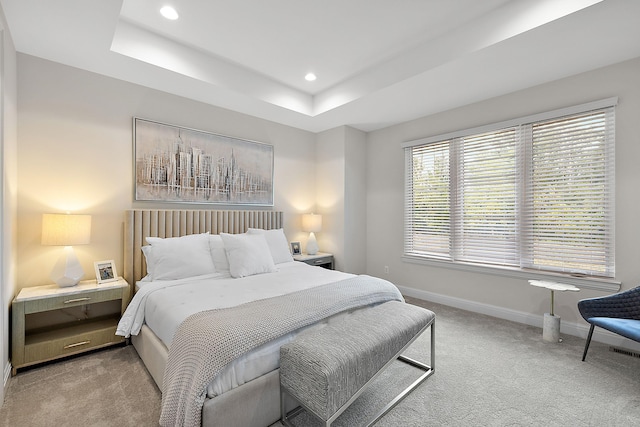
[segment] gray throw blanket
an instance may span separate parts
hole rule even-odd
[[[231,308],[205,311],[190,316],[179,326],[170,348],[163,382],[161,426],[200,426],[207,386],[226,365],[247,352],[277,338],[336,314],[356,308],[393,300],[404,301],[399,291],[391,282],[364,275],[281,296],[255,301]]]

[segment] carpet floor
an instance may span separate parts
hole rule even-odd
[[[436,314],[436,372],[375,425],[380,427],[411,426],[617,426],[640,425],[640,359],[609,351],[608,346],[593,341],[586,362],[581,362],[584,339],[563,335],[563,342],[550,344],[543,341],[541,329],[407,297],[408,302],[433,310]],[[9,381],[0,415],[0,426],[157,426],[160,410],[160,393],[131,345],[108,349],[21,371]],[[335,423],[336,427],[362,425],[418,375],[420,371],[396,361]],[[407,355],[428,362],[429,337],[427,333],[414,342]],[[291,420],[297,426],[313,427],[322,425],[304,412]],[[281,427],[277,421],[272,427]]]
[[[129,345],[101,350],[57,362],[19,371],[16,376],[12,377],[5,393],[5,400],[0,413],[0,426],[25,427],[55,426],[60,427],[73,427],[80,426],[103,427],[120,426],[124,427],[145,426],[157,426],[160,413],[161,394],[133,347]]]

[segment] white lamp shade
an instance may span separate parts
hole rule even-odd
[[[60,258],[55,265],[50,276],[53,281],[61,287],[75,286],[80,280],[84,276],[84,272],[78,259],[72,247],[74,245],[90,244],[91,220],[91,215],[43,214],[42,223],[42,245],[46,245],[65,246],[64,251]]]
[[[316,214],[310,213],[312,214],[304,214],[302,217],[302,225],[303,231],[310,232],[317,232],[321,231],[322,225],[322,215]]]
[[[91,215],[51,214],[43,214],[42,223],[42,245],[47,245],[70,246],[88,244],[90,243],[91,223]]]

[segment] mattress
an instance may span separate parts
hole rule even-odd
[[[173,281],[157,282],[138,282],[142,294],[146,293],[146,297],[138,310],[144,314],[144,322],[165,345],[170,349],[174,334],[180,324],[190,315],[206,310],[231,307],[256,300],[274,297],[301,290],[315,287],[353,277],[354,275],[307,265],[299,262],[278,263],[278,271],[272,273],[255,275],[238,279],[223,273]],[[222,371],[207,388],[207,397],[214,397],[274,370],[279,366],[279,350],[282,345],[290,341],[301,331],[299,330],[255,349],[237,359]],[[336,322],[350,313],[344,313],[321,323],[308,328],[320,328],[328,322]]]

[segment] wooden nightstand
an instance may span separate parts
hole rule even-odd
[[[49,285],[23,288],[12,303],[12,375],[16,374],[19,368],[76,354],[90,350],[124,342],[124,337],[114,335],[117,325],[129,301],[129,284],[121,277],[117,281],[99,284],[94,280],[81,281],[77,286],[61,288],[56,285]]]
[[[334,258],[332,254],[319,252],[314,255],[304,254],[298,255],[294,255],[293,257],[295,261],[299,261],[311,265],[316,266],[320,266],[329,269],[334,270]]]

